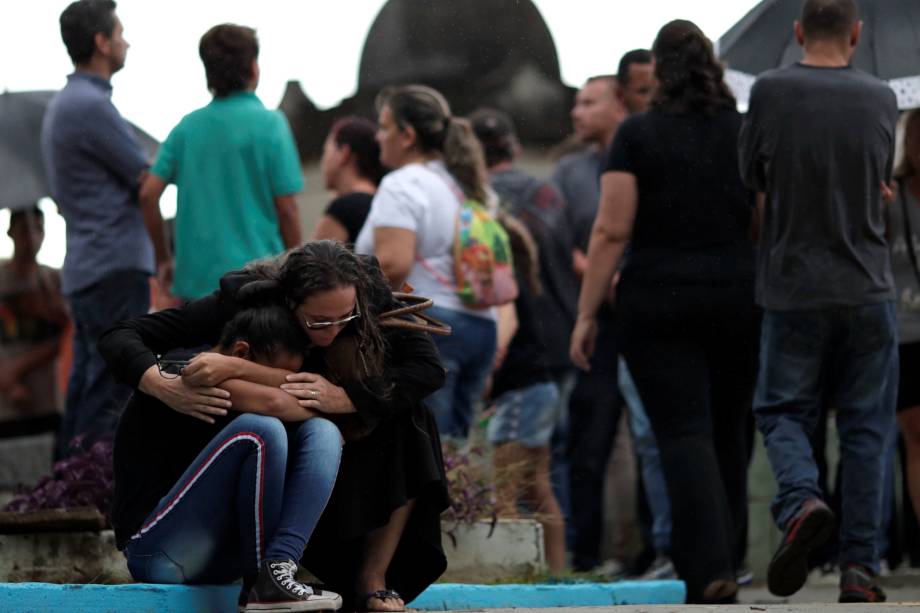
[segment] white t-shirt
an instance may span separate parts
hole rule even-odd
[[[417,294],[433,299],[436,306],[490,319],[496,319],[495,308],[471,309],[465,306],[456,295],[452,253],[457,215],[460,203],[455,192],[447,182],[450,178],[442,161],[437,160],[422,164],[413,162],[386,175],[373,199],[368,217],[355,243],[356,253],[371,254],[375,253],[374,232],[375,228],[397,228],[410,230],[416,234],[416,260],[406,281],[412,286]]]

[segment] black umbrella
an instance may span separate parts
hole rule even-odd
[[[887,81],[897,93],[899,108],[904,109],[920,106],[920,0],[857,0],[861,19],[864,23],[861,39],[853,60],[854,66]],[[800,17],[802,0],[763,0],[723,35],[718,42],[719,55],[728,67],[726,79],[740,101],[746,104],[750,87],[756,75],[766,70],[792,63],[801,59],[802,51],[794,37],[793,22]]]
[[[25,92],[0,92],[0,208],[22,209],[29,206],[42,197],[49,196],[41,155],[40,138],[42,119],[48,103],[55,93],[54,91],[29,91]],[[132,125],[146,154],[152,159],[155,155],[159,145],[153,137]]]

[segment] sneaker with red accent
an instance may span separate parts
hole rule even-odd
[[[770,562],[767,572],[767,584],[769,591],[775,595],[784,597],[792,595],[804,585],[808,575],[807,559],[810,552],[821,545],[830,537],[835,525],[835,516],[828,506],[819,499],[815,498],[804,501],[798,513],[787,525],[783,541]]]
[[[859,564],[851,563],[844,567],[841,577],[839,603],[878,603],[886,601],[886,595],[876,583],[874,575],[866,568]]]

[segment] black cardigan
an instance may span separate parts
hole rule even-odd
[[[446,563],[440,541],[439,515],[449,504],[437,427],[423,399],[443,385],[445,372],[429,334],[394,328],[382,328],[387,349],[382,377],[342,385],[363,421],[372,428],[370,436],[345,446],[336,486],[331,499],[303,558],[308,568],[334,590],[347,595],[351,593],[362,553],[360,545],[366,533],[385,524],[393,510],[414,499],[417,504],[391,567],[390,585],[410,600],[443,573]],[[123,321],[101,336],[98,347],[116,379],[136,389],[145,370],[156,363],[155,355],[179,349],[217,344],[223,327],[237,312],[237,291],[254,277],[244,270],[224,275],[217,292],[179,307]],[[322,373],[325,367],[321,348],[307,348],[303,370]],[[170,479],[147,482],[164,492],[148,492],[143,497],[148,503],[168,493]],[[376,314],[394,306],[390,295],[384,303],[372,305],[371,312]],[[163,453],[169,453],[175,440],[162,440]],[[116,489],[123,488],[116,473]],[[165,420],[175,422],[175,414]]]

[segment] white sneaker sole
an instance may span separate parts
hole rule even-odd
[[[239,613],[264,612],[288,612],[321,611],[335,611],[341,608],[342,604],[342,599],[340,595],[335,598],[326,598],[309,601],[297,601],[266,603],[250,603],[245,606],[238,609]]]

